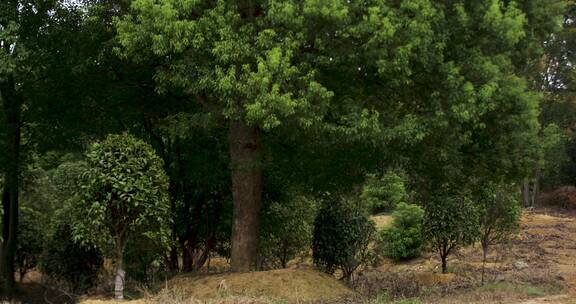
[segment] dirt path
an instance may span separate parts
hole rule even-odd
[[[568,295],[560,295],[556,296],[553,296],[534,299],[520,303],[523,304],[571,304],[576,303],[576,300],[574,296]]]

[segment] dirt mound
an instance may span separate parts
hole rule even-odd
[[[341,282],[328,275],[311,270],[297,269],[283,269],[262,272],[217,274],[204,276],[179,276],[168,282],[168,286],[201,300],[207,300],[229,296],[240,296],[261,297],[286,300],[292,302],[336,299],[351,296],[355,293]]]
[[[551,192],[543,194],[541,197],[541,201],[543,205],[550,206],[555,206],[567,209],[572,209],[572,210],[576,209],[576,187],[572,186],[565,186],[557,189]]]

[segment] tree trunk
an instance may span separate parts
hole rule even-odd
[[[189,244],[187,244],[187,241],[185,241],[181,243],[182,251],[182,271],[185,272],[191,272],[192,270],[193,259],[191,251],[189,248]]]
[[[175,188],[174,184],[171,180],[170,183],[169,189],[170,195],[170,208],[173,222],[171,225],[171,235],[172,243],[169,254],[168,259],[168,268],[171,273],[175,273],[179,271],[178,251],[177,244],[178,238],[176,228],[176,217],[175,215],[177,211],[176,208],[176,203]]]
[[[529,178],[524,178],[522,186],[522,198],[524,208],[531,207],[530,190],[530,182]]]
[[[533,187],[531,200],[532,204],[532,206],[538,206],[539,202],[540,188],[540,179],[541,171],[539,166],[537,166],[534,171],[534,183]]]
[[[482,243],[483,257],[482,267],[481,280],[481,284],[484,285],[485,279],[485,269],[488,251],[489,247],[488,243],[484,242]]]
[[[17,245],[18,211],[18,202],[20,177],[20,149],[21,115],[22,101],[15,91],[13,78],[10,77],[0,88],[0,97],[3,105],[4,117],[6,125],[5,149],[6,163],[4,168],[5,178],[5,183],[3,191],[2,200],[3,215],[2,222],[2,242],[0,246],[0,288],[5,294],[9,294],[13,292],[15,287],[14,274],[14,262]]]
[[[115,294],[115,298],[118,300],[123,300],[124,298],[124,289],[125,277],[126,273],[124,269],[123,254],[123,246],[119,246],[122,248],[119,248],[117,253],[116,260],[116,265],[115,288],[114,287]]]
[[[258,240],[259,218],[262,189],[262,172],[260,156],[260,133],[258,128],[249,126],[241,121],[233,121],[230,126],[229,139],[232,177],[233,199],[234,204],[233,215],[231,258],[231,270],[237,272],[248,272],[255,266],[258,249]]]
[[[448,272],[447,269],[447,255],[443,255],[441,256],[442,268],[442,273],[445,274]]]

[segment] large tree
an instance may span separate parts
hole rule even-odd
[[[320,118],[322,106],[332,94],[315,80],[315,69],[306,58],[315,52],[316,47],[311,44],[313,37],[321,40],[320,35],[316,35],[313,24],[328,26],[346,16],[346,7],[340,4],[311,6],[298,3],[274,3],[270,6],[250,1],[231,2],[140,1],[135,1],[132,5],[135,15],[118,22],[119,38],[124,47],[124,55],[140,61],[151,57],[161,61],[155,77],[161,90],[177,86],[215,113],[226,118],[229,126],[229,150],[231,163],[234,206],[234,218],[232,234],[232,270],[246,271],[254,266],[258,244],[259,211],[262,193],[262,133],[289,121],[305,128]],[[304,12],[300,20],[286,18],[286,12]]]
[[[0,169],[4,176],[4,181],[2,193],[2,240],[0,244],[0,289],[9,294],[14,289],[14,259],[17,246],[19,197],[22,155],[23,128],[28,122],[24,119],[26,110],[36,106],[41,102],[39,96],[34,94],[35,89],[45,76],[46,68],[57,54],[46,51],[52,30],[61,14],[59,2],[55,0],[30,1],[26,0],[8,0],[0,2],[0,143],[3,151],[0,163]]]
[[[472,1],[334,1],[330,0],[280,1],[269,0],[233,1],[135,0],[132,4],[132,13],[116,22],[122,55],[137,62],[147,62],[156,65],[155,81],[159,91],[166,92],[176,88],[228,123],[234,209],[232,244],[232,270],[245,271],[253,265],[256,254],[263,171],[262,152],[269,135],[274,133],[297,134],[326,141],[325,146],[368,143],[367,154],[380,153],[380,168],[404,164],[417,179],[424,198],[448,184],[459,182],[472,174],[522,176],[539,151],[533,149],[538,131],[538,96],[521,72],[541,56],[541,40],[555,28],[562,1],[527,0],[519,2],[494,0]],[[370,156],[360,154],[361,160],[371,160]]]

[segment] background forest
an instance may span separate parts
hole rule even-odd
[[[328,273],[356,288],[363,279],[362,273],[387,261],[405,262],[432,253],[440,273],[451,273],[450,257],[476,243],[482,254],[481,281],[483,285],[492,247],[514,238],[520,232],[523,209],[555,204],[567,207],[576,176],[576,105],[574,101],[576,48],[576,4],[567,0],[283,0],[77,0],[3,0],[0,4],[0,178],[1,189],[0,290],[4,297],[26,293],[26,278],[41,275],[41,284],[65,294],[73,302],[81,294],[101,292],[121,299],[143,286],[153,289],[186,272],[196,275],[209,273],[263,271],[304,265]],[[385,227],[377,223],[382,216],[392,219]]]

